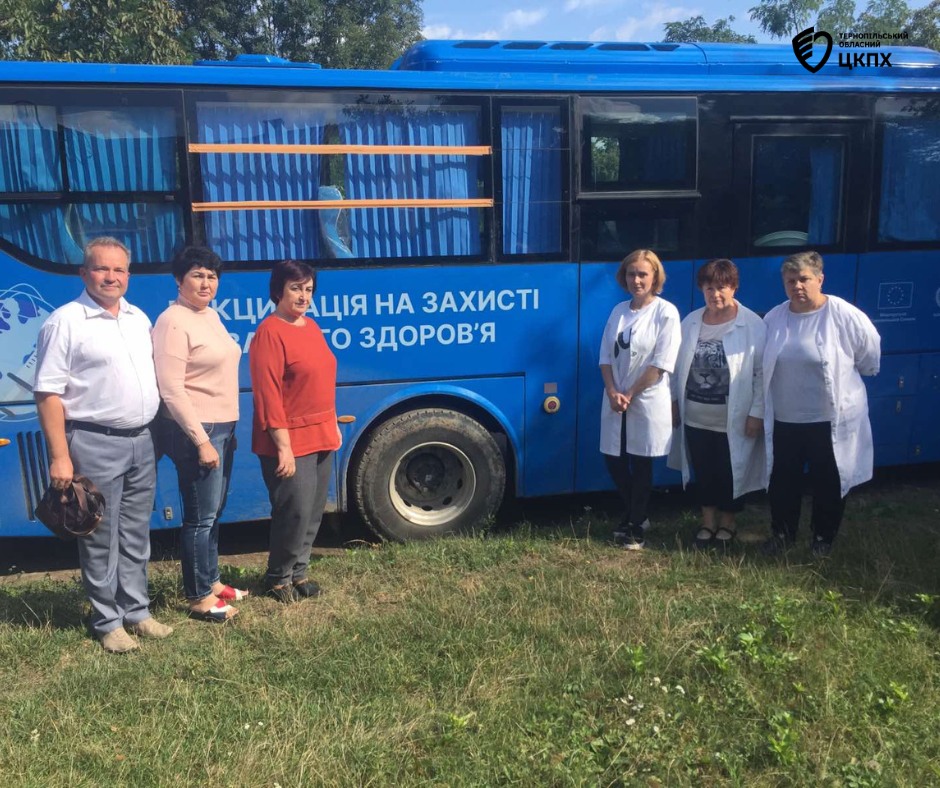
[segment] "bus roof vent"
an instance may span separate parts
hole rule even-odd
[[[604,74],[641,73],[707,73],[708,64],[700,45],[686,43],[664,44],[651,44],[639,42],[620,42],[492,40],[424,40],[412,46],[393,64],[392,69],[406,71],[530,73],[581,73]]]
[[[616,43],[605,43],[597,45],[595,49],[602,51],[633,52],[650,51],[650,46],[640,43],[614,42]]]
[[[195,61],[194,65],[205,66],[250,67],[306,68],[321,69],[320,65],[316,63],[305,63],[291,61],[281,57],[265,54],[239,54],[232,60],[203,60]]]

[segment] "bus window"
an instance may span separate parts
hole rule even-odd
[[[585,261],[612,261],[621,259],[627,252],[637,248],[653,249],[665,253],[683,253],[688,251],[693,238],[692,220],[694,213],[694,205],[691,200],[584,200],[580,209],[581,235],[581,259]]]
[[[565,214],[562,189],[563,165],[565,158],[565,127],[561,106],[528,106],[506,105],[500,111],[502,190],[502,250],[504,255],[557,254],[563,250],[563,222]]]
[[[881,167],[881,181],[878,220],[878,242],[924,242],[940,240],[940,215],[936,212],[940,201],[940,117],[935,100],[878,99],[876,107],[880,137]]]
[[[578,104],[581,121],[582,166],[580,190],[586,192],[683,191],[696,189],[696,167],[697,107],[695,98],[633,98],[581,97]]]
[[[481,208],[461,204],[479,199],[483,194],[480,156],[466,154],[459,149],[481,145],[481,110],[479,106],[419,103],[417,99],[400,99],[392,102],[369,106],[350,105],[343,108],[339,122],[339,142],[344,145],[389,146],[429,146],[458,149],[454,154],[421,154],[381,152],[374,154],[349,153],[345,157],[344,183],[347,200],[379,200],[386,203],[386,207],[349,209],[349,221],[353,255],[362,258],[398,258],[476,256],[481,254],[483,225]],[[453,203],[442,207],[395,207],[402,199],[444,201]]]
[[[163,263],[184,240],[182,210],[177,201],[180,184],[177,148],[177,121],[174,109],[166,106],[114,106],[103,100],[91,105],[59,106],[18,101],[0,105],[0,239],[17,251],[44,262],[80,265],[85,241],[100,235],[111,235],[129,246],[133,263]]]
[[[321,174],[321,156],[268,151],[207,153],[200,157],[203,197],[206,202],[294,202],[318,200]],[[205,240],[225,261],[272,261],[282,259],[313,259],[320,256],[318,219],[315,211],[293,210],[286,207],[261,210],[218,210],[205,213]],[[327,108],[313,103],[252,103],[237,101],[204,101],[196,104],[197,142],[211,145],[319,145],[323,143]]]
[[[845,143],[843,138],[755,135],[753,141],[751,218],[751,243],[756,247],[811,245],[815,247],[837,244],[840,239]]]
[[[483,209],[493,204],[484,198],[482,157],[491,153],[481,142],[483,124],[481,104],[448,104],[446,98],[386,95],[373,103],[369,96],[346,97],[333,94],[328,102],[285,93],[282,102],[212,99],[196,101],[196,143],[189,148],[200,156],[202,200],[193,207],[204,214],[206,242],[228,261],[259,262],[288,258],[349,260],[438,258],[481,255],[484,223]]]

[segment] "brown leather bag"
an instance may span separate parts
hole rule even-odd
[[[49,530],[64,540],[87,536],[95,530],[104,515],[105,507],[105,500],[102,494],[88,478],[77,475],[65,489],[59,489],[49,486],[36,509],[36,516]]]

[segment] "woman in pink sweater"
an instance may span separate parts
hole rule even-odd
[[[249,593],[221,583],[218,564],[218,521],[225,504],[235,447],[234,430],[238,417],[238,367],[242,351],[223,326],[218,314],[209,307],[217,292],[222,265],[220,258],[209,249],[189,246],[177,254],[172,263],[172,272],[179,286],[179,298],[160,315],[153,330],[154,361],[162,403],[158,419],[160,444],[176,466],[183,508],[180,552],[184,587],[192,618],[218,623],[229,621],[238,611],[229,603],[244,598]]]
[[[336,361],[315,321],[306,316],[316,285],[316,272],[308,265],[290,260],[274,264],[270,282],[270,298],[276,305],[275,311],[260,324],[250,346],[249,358],[254,398],[252,449],[259,457],[272,508],[269,558],[266,579],[268,593],[283,602],[320,595],[319,585],[307,578],[309,558],[326,503],[333,453],[341,443],[335,409]]]

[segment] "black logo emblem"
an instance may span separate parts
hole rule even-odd
[[[793,50],[800,63],[808,70],[813,73],[818,72],[827,61],[831,53],[833,45],[833,40],[830,34],[822,30],[815,32],[813,26],[799,33],[792,39]],[[824,54],[816,65],[811,65],[808,61],[812,57],[814,41],[822,37],[826,43],[826,50]]]

